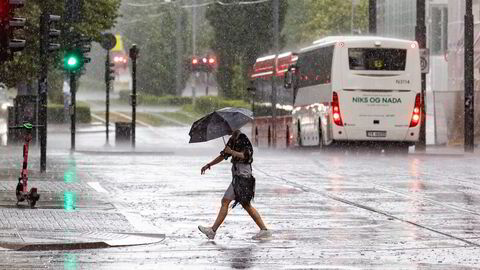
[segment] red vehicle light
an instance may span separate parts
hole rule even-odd
[[[411,120],[410,127],[416,127],[420,121],[421,109],[421,101],[420,94],[417,94],[415,99],[415,103]]]
[[[340,111],[338,94],[335,92],[333,92],[332,103],[331,103],[333,114],[333,119],[334,123],[338,126],[343,126],[343,121],[341,117]]]

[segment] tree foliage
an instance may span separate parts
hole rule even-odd
[[[248,70],[254,63],[257,57],[272,50],[273,46],[273,12],[272,1],[261,2],[254,4],[239,4],[239,2],[252,2],[243,0],[232,0],[228,1],[221,1],[226,4],[222,4],[209,5],[206,15],[208,20],[214,31],[214,35],[212,43],[212,48],[216,53],[218,60],[217,81],[220,87],[223,91],[224,96],[229,97],[237,97],[244,89],[234,89],[233,78],[236,77],[235,70],[241,70],[243,78],[247,78]],[[279,0],[279,31],[281,31],[284,23],[285,14],[287,9],[287,0]],[[240,69],[236,68],[235,65],[241,65]]]
[[[160,96],[170,94],[174,95],[177,94],[176,84],[177,68],[179,62],[182,73],[180,87],[183,89],[188,74],[185,71],[188,62],[188,57],[191,53],[191,45],[190,38],[191,34],[187,11],[179,5],[175,3],[170,3],[151,7],[145,14],[145,7],[128,7],[123,8],[125,16],[122,27],[124,36],[127,44],[135,43],[140,49],[140,55],[137,61],[137,84],[140,91]],[[178,51],[177,40],[177,36],[180,37],[181,51]],[[180,25],[177,24],[177,19],[180,19]],[[144,12],[139,12],[140,8]],[[177,61],[179,56],[180,62]]]
[[[27,19],[26,25],[24,31],[16,31],[16,36],[23,36],[27,43],[24,51],[15,54],[13,61],[9,61],[0,65],[0,80],[6,83],[10,86],[16,86],[20,84],[33,85],[38,76],[39,68],[39,50],[40,30],[39,19],[43,9],[51,14],[63,16],[65,8],[64,1],[52,0],[30,0],[26,2],[25,7],[17,10],[16,15],[24,17]],[[118,15],[118,10],[121,0],[84,0],[83,20],[79,23],[74,25],[76,31],[99,40],[101,32],[112,27]],[[60,62],[61,51],[49,55],[49,72],[50,96],[61,91],[61,83],[63,71]],[[56,25],[56,29],[63,29],[63,20],[60,25]]]
[[[352,34],[352,6],[354,1],[322,0],[301,0],[303,1],[290,0],[289,8],[287,13],[286,26],[283,33],[285,37],[287,46],[291,48],[297,48],[305,44],[310,43],[317,39],[330,35]],[[357,5],[353,6],[353,12],[354,16],[353,21],[353,29],[357,34],[368,33],[368,0],[360,0]]]

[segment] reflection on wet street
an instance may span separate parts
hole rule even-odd
[[[250,238],[259,230],[241,206],[230,210],[225,222],[218,230],[214,241],[208,241],[197,229],[197,225],[211,225],[216,216],[222,195],[231,180],[230,162],[224,162],[200,176],[200,167],[217,155],[222,146],[221,141],[195,145],[186,144],[186,129],[164,129],[156,131],[164,133],[160,146],[139,144],[138,152],[111,155],[100,151],[94,153],[81,151],[81,139],[78,153],[72,155],[57,153],[64,158],[63,181],[66,187],[62,192],[64,211],[76,211],[86,205],[79,203],[79,198],[88,199],[101,195],[118,210],[125,214],[138,214],[165,235],[165,240],[153,245],[90,250],[17,252],[0,250],[0,268],[15,266],[19,269],[32,269],[35,265],[29,261],[36,257],[40,264],[56,269],[227,269],[474,269],[479,265],[480,235],[480,213],[477,206],[480,201],[480,186],[478,182],[480,155],[446,156],[348,154],[333,152],[319,152],[315,149],[298,151],[276,151],[256,148],[253,169],[257,182],[254,204],[273,233],[266,241],[255,241]],[[87,196],[72,187],[81,183],[85,175],[92,176],[89,183],[96,191]],[[154,133],[145,129],[139,129],[140,138]]]

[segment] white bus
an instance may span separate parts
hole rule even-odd
[[[291,80],[286,79],[286,85],[293,84],[294,96],[294,108],[292,114],[293,133],[298,146],[325,146],[335,143],[346,143],[383,145],[385,150],[390,149],[408,151],[408,147],[418,141],[420,129],[421,109],[421,70],[418,44],[414,41],[376,37],[346,36],[324,38],[313,43],[313,45],[299,50],[297,63],[289,72]]]

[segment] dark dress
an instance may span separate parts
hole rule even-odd
[[[253,161],[253,148],[250,141],[246,135],[242,133],[240,133],[235,140],[231,137],[227,143],[227,145],[234,151],[243,153],[244,159],[233,157],[231,158],[232,166],[232,182],[231,186],[233,187],[235,201],[232,208],[236,206],[238,203],[243,204],[248,204],[254,198],[255,188],[255,179],[252,174],[252,169],[251,164]],[[222,151],[221,153],[226,160],[232,155],[226,154]],[[226,191],[226,197],[229,190]]]

